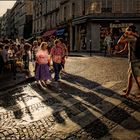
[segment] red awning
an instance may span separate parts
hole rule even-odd
[[[56,31],[56,29],[52,30],[50,30],[44,33],[43,36],[44,37],[50,36],[51,35],[55,33]]]

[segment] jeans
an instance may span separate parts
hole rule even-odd
[[[57,63],[53,62],[53,66],[55,74],[55,78],[54,76],[55,81],[58,81],[60,78],[59,73],[60,75],[61,67],[62,69],[61,63]]]

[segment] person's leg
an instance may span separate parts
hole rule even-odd
[[[134,61],[136,62],[132,62],[131,65],[135,79],[135,81],[138,87],[138,94],[137,92],[136,97],[139,97],[140,95],[140,61]]]
[[[56,82],[57,80],[58,82],[59,76],[59,65],[57,63],[53,62],[53,66],[55,74],[54,78]]]
[[[140,76],[137,77],[137,82],[139,91],[138,92],[137,97],[140,98]]]
[[[62,63],[58,64],[58,81],[60,78],[60,73],[62,69],[62,64],[60,64]]]
[[[107,47],[108,54],[110,57],[111,53],[111,47],[109,43]]]
[[[128,79],[127,88],[124,90],[122,91],[126,93],[122,96],[128,96],[130,93],[132,86],[132,81],[133,77],[131,71],[128,75]]]

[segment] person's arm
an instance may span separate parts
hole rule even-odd
[[[126,43],[124,48],[121,50],[117,52],[114,53],[116,54],[122,54],[128,51],[128,43]]]
[[[50,55],[50,61],[51,61],[54,54],[54,48],[55,47],[51,48]]]

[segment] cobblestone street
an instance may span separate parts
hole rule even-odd
[[[85,57],[69,57],[66,64],[66,72],[62,73],[61,81],[58,83],[52,82],[49,86],[43,83],[39,85],[33,82],[5,90],[0,92],[0,139],[3,140],[70,140],[140,140],[140,100],[134,98],[134,94],[136,94],[136,86],[135,84],[129,99],[121,98],[122,90],[126,85],[127,77],[127,70],[128,66],[126,58],[108,57],[95,56],[91,57]]]

